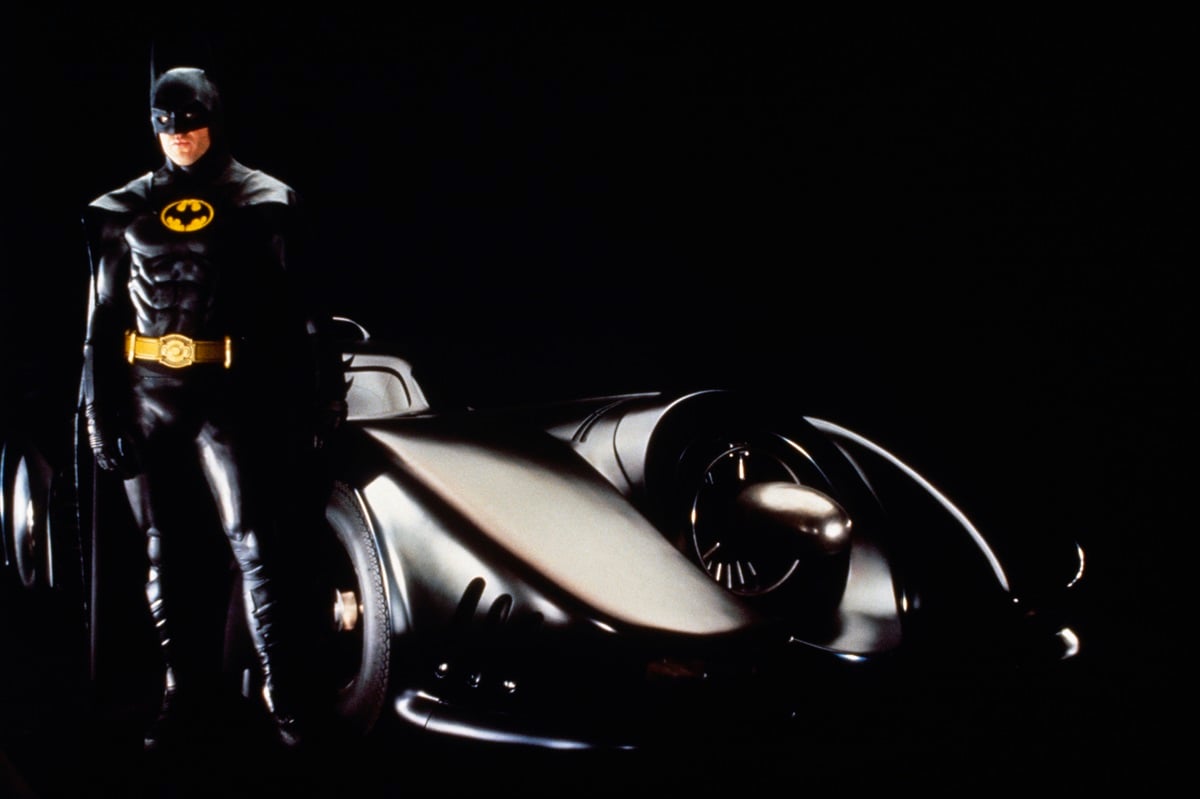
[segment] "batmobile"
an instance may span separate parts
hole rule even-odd
[[[833,422],[799,414],[795,399],[719,390],[627,394],[506,407],[438,406],[406,360],[364,334],[344,347],[349,421],[325,450],[324,522],[291,553],[310,596],[319,597],[323,622],[310,647],[322,659],[332,720],[361,735],[386,722],[438,734],[559,748],[636,747],[657,736],[793,722],[830,707],[871,701],[853,685],[864,674],[918,674],[926,669],[1054,664],[1078,651],[1069,601],[1083,570],[1083,552],[1074,542],[1041,536],[1023,551],[1020,536],[990,540],[947,497],[883,446]],[[138,579],[120,573],[140,545],[116,531],[124,522],[101,502],[103,475],[92,471],[70,423],[53,426],[57,437],[13,430],[4,442],[2,522],[5,576],[29,591],[64,596],[83,622],[91,677],[120,674],[131,657],[130,629],[149,628]],[[222,667],[247,676],[247,662],[232,657]],[[122,606],[117,584],[134,585],[135,596]],[[222,595],[235,607],[237,590]]]

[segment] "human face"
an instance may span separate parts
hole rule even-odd
[[[200,159],[208,150],[211,142],[209,128],[205,127],[196,129],[183,133],[158,133],[160,144],[165,155],[178,166],[190,166]]]

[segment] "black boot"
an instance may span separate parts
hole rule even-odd
[[[166,604],[163,597],[161,536],[156,528],[150,528],[147,537],[147,550],[149,565],[145,591],[150,612],[158,638],[164,663],[161,703],[156,717],[144,734],[144,748],[148,751],[160,751],[179,742],[183,737],[188,723],[181,718],[185,713],[178,692],[176,673],[172,665],[175,661],[173,654],[175,647],[168,622]]]
[[[259,656],[263,678],[262,697],[266,708],[272,718],[279,741],[287,748],[297,748],[302,742],[297,704],[294,699],[294,692],[281,686],[280,676],[274,670],[281,660],[279,649],[268,637],[263,635],[263,629],[270,629],[268,625],[257,626],[251,621],[252,638]]]
[[[260,664],[263,681],[262,695],[267,709],[272,717],[280,740],[286,747],[297,747],[302,741],[296,688],[293,683],[295,675],[289,668],[292,662],[287,647],[283,616],[279,605],[278,584],[269,578],[260,557],[253,534],[249,534],[243,540],[234,542],[234,552],[242,571],[248,629]]]
[[[184,725],[180,720],[181,710],[172,670],[168,665],[165,675],[164,686],[160,708],[156,717],[144,735],[144,750],[158,752],[177,744],[182,737]]]

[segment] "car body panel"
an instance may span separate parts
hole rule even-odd
[[[798,413],[794,398],[721,390],[628,393],[517,406],[477,408],[432,402],[409,363],[386,346],[357,341],[346,347],[348,422],[321,454],[341,504],[327,519],[339,544],[298,544],[294,562],[338,597],[335,614],[352,657],[337,707],[354,733],[367,734],[381,718],[432,733],[556,748],[633,745],[670,726],[674,735],[701,717],[741,720],[793,714],[819,686],[899,663],[973,663],[1010,658],[1044,665],[1074,655],[1080,647],[1070,624],[1069,593],[1083,570],[1081,550],[1045,569],[1038,551],[1016,562],[928,480],[884,446],[839,424]],[[26,530],[12,504],[32,502],[44,518],[81,520],[73,533],[57,526],[76,552],[96,675],[96,657],[129,657],[128,646],[104,642],[107,601],[103,587],[113,576],[96,564],[124,562],[109,551],[129,540],[110,529],[121,516],[105,509],[101,479],[84,459],[48,465],[33,440],[5,440],[3,528],[9,572],[16,539],[32,547],[51,535],[49,525]],[[779,532],[744,512],[747,489],[764,483],[823,500],[852,524],[846,546],[817,554],[800,526]],[[41,513],[57,501],[72,513]],[[345,567],[333,577],[329,553]],[[57,551],[48,539],[37,551]]]
[[[390,425],[366,425],[363,429],[393,457],[399,469],[433,493],[449,512],[502,548],[507,558],[592,610],[592,622],[615,628],[630,626],[700,635],[726,632],[746,626],[755,616],[690,564],[608,483],[554,439],[531,431],[521,439],[487,425],[447,424],[445,419],[406,419]],[[463,564],[450,553],[425,551],[405,553],[410,562],[429,563],[458,573],[434,573],[428,577],[465,585],[484,566],[477,561]],[[363,491],[376,515],[389,514],[387,529],[401,529],[414,521],[409,513],[396,513],[397,498],[372,482]],[[421,539],[428,548],[441,545],[432,534]],[[498,580],[485,573],[488,584]]]

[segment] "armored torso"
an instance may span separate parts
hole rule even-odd
[[[200,175],[164,167],[94,201],[89,208],[102,268],[106,271],[108,299],[129,308],[128,326],[142,336],[180,334],[199,339],[218,339],[226,335],[255,339],[281,296],[284,264],[282,246],[286,213],[295,200],[290,188],[272,177],[230,159]]]
[[[216,334],[211,328],[220,324],[217,299],[220,295],[221,270],[220,233],[225,225],[216,221],[215,210],[209,201],[194,196],[164,202],[161,209],[150,208],[135,217],[123,233],[130,252],[129,296],[135,313],[136,330],[140,335],[155,336],[178,333],[198,338]]]

